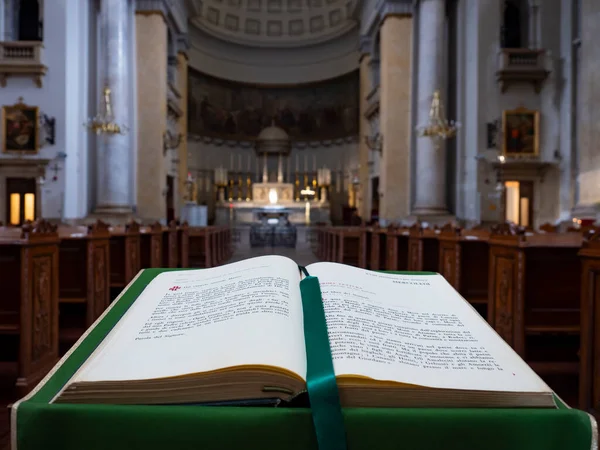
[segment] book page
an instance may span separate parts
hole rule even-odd
[[[311,276],[319,277],[336,375],[358,375],[372,378],[438,388],[501,391],[533,392],[550,390],[519,356],[505,343],[485,321],[451,286],[441,275],[410,275],[388,274],[332,263],[317,263],[306,267]]]
[[[163,272],[152,281],[72,381],[93,381],[136,380],[169,377],[215,370],[240,365],[266,365],[284,368],[305,378],[306,368],[298,267],[291,259],[277,256],[264,256],[210,269]]]

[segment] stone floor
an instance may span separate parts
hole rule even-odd
[[[274,247],[250,247],[249,236],[249,228],[244,228],[239,230],[239,241],[234,243],[235,249],[232,259],[227,263],[234,262],[254,257],[266,255],[278,255],[285,256],[293,260],[298,264],[304,266],[318,261],[315,256],[311,248],[308,238],[307,229],[303,227],[298,227],[297,232],[297,239],[296,248]]]

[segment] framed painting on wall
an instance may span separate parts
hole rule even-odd
[[[528,110],[524,108],[519,108],[514,110],[507,110],[503,111],[503,134],[502,151],[504,156],[509,157],[533,157],[539,155],[539,111],[532,110]]]
[[[2,128],[2,152],[7,153],[30,154],[37,154],[39,150],[39,107],[29,106],[23,103],[22,98],[19,98],[18,102],[14,105],[6,106],[2,106],[1,114]]]

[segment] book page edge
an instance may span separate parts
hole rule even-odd
[[[35,395],[48,381],[79,346],[87,337],[91,332],[104,318],[117,303],[121,298],[137,280],[144,271],[146,269],[142,269],[137,274],[98,318],[84,333],[77,341],[67,352],[54,366],[46,376],[24,397],[13,404],[11,408],[11,415],[10,419],[11,425],[10,437],[11,447],[13,450],[17,450],[17,414],[18,408],[22,402],[25,402]]]

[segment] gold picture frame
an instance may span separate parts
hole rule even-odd
[[[525,108],[518,108],[514,110],[507,110],[503,111],[502,122],[502,153],[505,157],[516,158],[520,158],[535,157],[539,156],[539,123],[540,119],[538,110],[529,110]]]
[[[1,110],[2,132],[2,152],[16,154],[37,154],[39,150],[40,131],[39,108],[34,106],[30,106],[23,103],[23,99],[19,98],[16,104],[12,105],[4,105]]]

